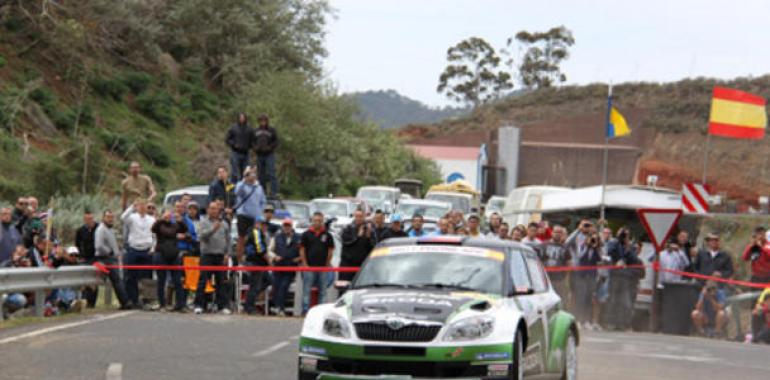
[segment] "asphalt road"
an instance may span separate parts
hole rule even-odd
[[[0,330],[0,378],[5,380],[18,379],[104,379],[111,380],[134,379],[240,379],[283,380],[296,378],[296,350],[301,321],[297,319],[285,319],[211,315],[201,316],[164,313],[127,312]],[[692,338],[642,334],[586,332],[579,350],[579,378],[584,379],[621,379],[625,380],[650,379],[767,379],[770,372],[770,346],[760,346]]]

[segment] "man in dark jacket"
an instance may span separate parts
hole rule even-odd
[[[257,267],[268,266],[268,247],[269,243],[263,217],[256,217],[254,227],[250,229],[247,237],[245,249],[246,253],[245,261],[245,265],[251,267]],[[244,309],[247,314],[256,314],[257,310],[255,304],[258,296],[269,284],[268,273],[263,271],[249,272],[249,289],[246,296]]]
[[[720,249],[721,245],[720,238],[717,234],[711,233],[706,236],[707,249],[699,252],[693,264],[694,271],[699,274],[710,276],[720,277],[726,279],[732,278],[734,271],[733,261],[731,256]],[[721,288],[721,284],[717,284]]]
[[[0,263],[11,259],[13,253],[16,249],[16,246],[22,242],[22,238],[20,232],[12,225],[12,212],[10,208],[2,208],[0,211]]]
[[[372,226],[366,222],[364,214],[362,210],[356,210],[353,215],[353,223],[345,227],[341,235],[343,245],[342,250],[340,267],[360,267],[368,256],[375,244],[374,238],[374,234]],[[339,280],[344,281],[351,281],[356,273],[350,272],[343,272],[339,274]]]
[[[384,232],[381,241],[385,240],[389,238],[398,238],[407,236],[406,232],[402,228],[402,216],[399,214],[392,214],[390,220],[390,228]]]
[[[299,247],[301,242],[300,237],[293,229],[293,221],[290,219],[284,219],[282,223],[282,229],[275,237],[273,241],[273,251],[275,255],[273,259],[273,265],[280,267],[290,267],[297,266],[300,261]],[[285,300],[290,285],[295,277],[296,272],[284,272],[276,271],[274,274],[274,285],[273,302],[278,311],[278,316],[285,316]],[[294,312],[298,315],[300,313]]]
[[[248,123],[247,117],[245,113],[239,113],[237,122],[228,130],[226,137],[226,144],[231,150],[231,154],[230,158],[232,182],[235,183],[239,181],[243,173],[249,162],[249,150],[252,144],[253,134],[253,130]]]
[[[263,114],[258,117],[259,126],[254,132],[252,143],[256,153],[259,182],[267,191],[267,182],[270,182],[269,195],[275,197],[278,193],[278,187],[275,168],[275,151],[279,144],[278,134],[274,128],[269,125],[269,120],[268,116]]]
[[[75,245],[79,252],[80,263],[92,265],[95,260],[95,233],[97,226],[93,215],[90,211],[86,211],[83,216],[84,224],[77,230],[75,238]],[[82,294],[89,308],[94,308],[95,306],[98,294],[98,286],[88,286],[83,288]]]
[[[216,174],[216,178],[210,183],[208,192],[209,196],[209,203],[218,200],[222,200],[224,204],[225,209],[233,209],[235,198],[234,190],[235,184],[231,182],[226,168],[223,166],[218,166]]]

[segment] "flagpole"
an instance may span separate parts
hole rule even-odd
[[[711,135],[707,127],[705,151],[704,152],[703,170],[702,177],[702,184],[706,184],[707,182],[708,159],[710,147],[711,137]]]
[[[608,166],[609,134],[609,126],[612,103],[612,84],[610,81],[608,89],[608,100],[607,113],[605,123],[605,139],[603,159],[603,166],[602,187],[600,209],[600,220],[605,220],[605,202],[606,188],[608,177]]]

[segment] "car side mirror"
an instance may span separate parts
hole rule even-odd
[[[516,287],[510,291],[508,295],[510,297],[518,296],[531,295],[535,293],[533,288],[529,287]]]

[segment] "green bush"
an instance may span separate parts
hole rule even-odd
[[[160,145],[151,140],[145,139],[138,144],[138,150],[149,160],[156,166],[163,168],[168,168],[171,164],[171,158]]]
[[[20,196],[29,194],[29,188],[26,183],[21,182],[16,178],[0,177],[0,199],[7,200],[16,198]]]
[[[113,152],[124,158],[128,157],[134,150],[135,145],[130,137],[116,132],[115,133],[102,129],[98,134],[98,136],[103,143],[106,151]]]
[[[97,78],[99,77],[89,80],[90,85],[99,96],[111,98],[116,101],[121,101],[124,95],[128,92],[129,89],[122,81],[115,79]]]
[[[129,88],[134,95],[138,95],[144,92],[150,85],[152,81],[152,76],[146,73],[142,72],[131,71],[123,74],[121,79],[123,84]]]
[[[0,56],[0,68],[3,68],[4,67],[6,63],[6,59],[1,55]]]
[[[64,111],[57,111],[53,112],[53,115],[49,114],[53,122],[57,129],[63,132],[71,132],[74,128],[75,123],[76,119],[76,112],[69,109],[65,109]]]
[[[74,190],[77,183],[77,179],[74,170],[66,165],[62,160],[55,157],[43,158],[36,161],[32,164],[30,175],[32,181],[35,185],[35,193],[41,200],[45,200],[57,194],[68,194]]]
[[[142,114],[155,121],[164,128],[169,129],[173,128],[175,124],[174,117],[174,102],[170,95],[164,92],[149,91],[141,94],[135,100],[135,106]]]
[[[45,113],[49,116],[53,116],[56,112],[56,106],[58,101],[56,95],[47,87],[39,87],[32,91],[29,96],[31,99],[41,106]]]

